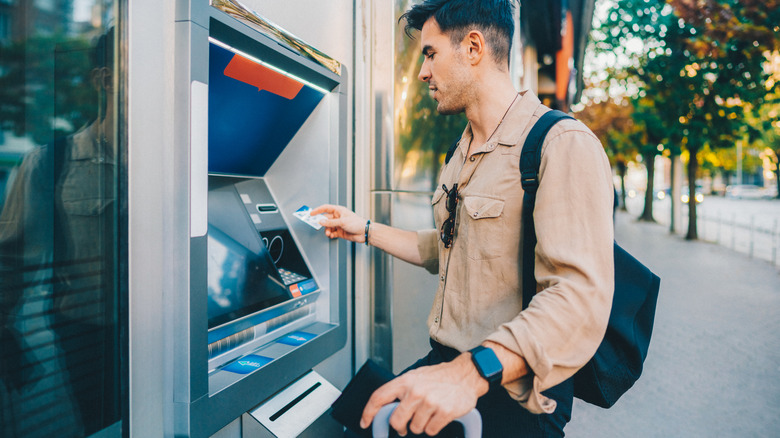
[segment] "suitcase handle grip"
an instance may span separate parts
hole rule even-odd
[[[392,413],[398,405],[398,402],[394,402],[381,407],[373,421],[372,428],[373,438],[389,438],[389,419]],[[477,438],[481,436],[482,420],[480,414],[476,409],[472,409],[471,411],[455,420],[463,425],[465,434],[465,438]]]

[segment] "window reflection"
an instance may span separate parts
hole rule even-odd
[[[119,337],[119,240],[127,233],[118,231],[121,212],[118,195],[119,159],[117,136],[117,32],[115,28],[116,5],[106,0],[21,0],[0,2],[0,352],[0,437],[86,437],[120,421],[123,381],[119,358],[125,344]]]
[[[430,192],[435,191],[436,181],[447,150],[460,136],[466,125],[465,115],[440,116],[436,110],[436,102],[430,97],[427,83],[421,81],[417,78],[422,62],[419,38],[419,32],[415,32],[416,40],[409,39],[403,31],[404,22],[401,22],[395,31],[395,108],[394,112],[396,145],[395,154],[395,188],[403,190]],[[421,1],[395,0],[395,22],[414,4]]]

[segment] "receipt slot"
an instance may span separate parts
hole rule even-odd
[[[321,416],[340,392],[312,368],[342,349],[346,342],[346,244],[329,239],[293,214],[303,206],[346,202],[347,72],[337,62],[271,24],[260,15],[231,0],[177,2],[176,47],[176,144],[186,144],[190,181],[189,217],[190,221],[189,292],[176,295],[169,317],[174,327],[172,339],[173,427],[176,436],[207,437],[239,424],[242,436],[325,436],[323,430],[339,430]]]

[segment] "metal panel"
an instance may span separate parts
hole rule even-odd
[[[393,363],[393,315],[392,294],[393,286],[392,279],[393,259],[390,255],[372,247],[371,252],[371,280],[372,294],[370,326],[370,350],[371,358],[381,365],[388,369],[392,369]],[[374,192],[372,197],[374,216],[377,223],[391,224],[392,200],[391,194],[387,192]]]
[[[177,182],[170,171],[174,164],[175,151],[170,145],[173,110],[168,90],[172,88],[173,60],[173,49],[170,36],[174,14],[173,5],[152,0],[128,1],[128,81],[127,85],[128,121],[129,271],[129,321],[130,343],[129,362],[130,384],[129,428],[131,436],[159,436],[164,429],[169,395],[163,388],[170,388],[170,382],[166,382],[166,338],[159,335],[166,332],[164,312],[167,303],[161,291],[170,290],[179,281],[170,274],[175,272],[173,258],[167,255],[176,252],[173,234],[165,231],[175,230],[177,223],[187,236],[180,236],[179,242],[187,243],[188,237],[186,215],[172,214],[175,206],[174,186]]]
[[[372,101],[371,85],[372,81],[371,71],[375,54],[372,49],[373,27],[373,6],[375,2],[365,2],[355,1],[354,28],[354,78],[352,83],[353,103],[352,121],[353,141],[348,158],[348,167],[351,171],[352,181],[348,188],[351,192],[348,206],[363,217],[371,217],[371,195],[370,197],[372,166],[370,161],[373,152],[371,131],[373,123],[371,115]],[[354,351],[352,374],[369,358],[370,328],[370,247],[354,245],[353,281],[352,288],[353,294],[350,302],[353,306],[354,324],[352,330]]]

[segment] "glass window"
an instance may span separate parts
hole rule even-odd
[[[123,81],[120,69],[119,5],[111,0],[73,0],[41,1],[0,1],[0,15],[8,21],[0,25],[0,92],[0,352],[0,437],[86,437],[102,431],[101,437],[122,435],[122,414],[126,409],[126,300],[126,194],[120,183],[126,170],[122,98]]]
[[[10,32],[11,34],[10,25],[10,21],[9,17],[6,12],[0,11],[0,44],[6,43],[10,38]]]

